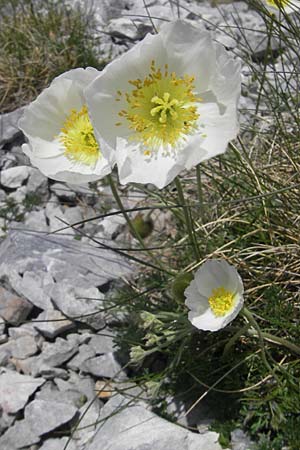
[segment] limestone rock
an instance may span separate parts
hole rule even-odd
[[[13,270],[22,273],[29,271],[33,272],[38,271],[50,274],[58,283],[61,282],[77,287],[84,288],[89,288],[93,286],[101,286],[111,280],[130,274],[132,270],[131,266],[126,258],[122,258],[111,250],[107,250],[96,248],[78,241],[68,239],[62,236],[48,235],[46,236],[32,232],[25,232],[17,230],[9,233],[7,237],[0,245],[0,277],[2,272],[9,273]]]
[[[15,325],[25,321],[32,308],[32,304],[27,301],[26,299],[22,298],[0,286],[0,316],[5,320],[10,323]]]
[[[73,328],[74,327],[74,323],[66,318],[60,311],[52,309],[44,311],[33,321],[35,328],[41,332],[45,337],[52,339],[58,335],[64,332]]]
[[[46,381],[42,378],[33,378],[29,376],[19,374],[15,372],[7,370],[0,374],[0,406],[2,410],[6,413],[12,414],[17,412],[24,407],[29,397]]]
[[[33,355],[37,352],[38,349],[35,338],[29,335],[25,335],[13,341],[13,344],[11,353],[14,358],[21,359],[25,359]]]
[[[41,436],[71,421],[75,416],[78,410],[77,408],[70,404],[66,403],[60,403],[55,401],[33,400],[25,409],[25,421],[29,429],[36,435]]]
[[[25,420],[20,420],[15,423],[12,427],[8,429],[5,433],[0,439],[0,446],[1,450],[12,450],[19,449],[30,446],[30,445],[38,443],[40,440],[39,436],[31,430],[31,429],[28,425]]]
[[[12,141],[17,135],[21,135],[21,132],[18,127],[18,121],[23,114],[24,108],[22,107],[12,112],[0,115],[0,148],[6,143]]]
[[[218,434],[214,432],[208,432],[202,435],[193,433],[161,418],[146,409],[143,404],[132,405],[132,400],[117,395],[110,400],[100,411],[100,416],[99,420],[103,420],[98,429],[92,441],[86,448],[86,450],[121,450],[144,450],[148,449],[163,450],[167,449],[178,450],[197,450],[201,449],[218,450],[222,450],[218,442]]]
[[[108,353],[103,355],[91,358],[85,361],[82,366],[82,371],[86,372],[98,377],[111,378],[120,380],[121,378],[122,380],[126,379],[126,375],[122,369],[121,365],[115,360],[113,353]]]
[[[30,172],[30,167],[26,166],[18,166],[16,167],[11,167],[7,169],[1,171],[0,182],[2,185],[8,188],[15,189],[21,187],[22,185],[26,180],[29,176]]]
[[[104,295],[95,288],[85,288],[75,287],[62,282],[60,283],[56,283],[50,290],[50,294],[57,308],[61,310],[70,319],[82,322],[87,323],[97,329],[103,328],[105,324],[104,315],[101,311],[103,307],[103,301]]]
[[[39,449],[40,450],[64,450],[65,448],[68,450],[77,450],[78,448],[76,444],[72,439],[70,442],[68,437],[64,437],[60,439],[58,438],[53,438],[47,439]],[[67,448],[66,446],[67,443]]]

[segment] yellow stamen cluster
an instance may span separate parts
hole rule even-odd
[[[128,107],[120,111],[119,115],[122,119],[126,119],[130,129],[135,130],[132,139],[142,142],[145,148],[144,155],[151,155],[161,147],[163,147],[167,155],[171,150],[175,150],[179,143],[188,135],[194,133],[197,128],[197,120],[199,116],[195,102],[202,100],[194,95],[194,76],[185,75],[179,78],[174,71],[170,73],[166,64],[163,72],[155,67],[155,61],[151,61],[150,74],[143,79],[130,80],[129,83],[135,88],[129,92],[124,94],[118,90],[116,101],[120,101],[123,94]],[[121,124],[119,121],[116,126]]]
[[[99,146],[95,138],[93,127],[90,121],[86,104],[78,111],[73,108],[63,125],[59,139],[65,148],[65,156],[69,159],[87,165],[94,166],[101,155]]]
[[[234,300],[235,294],[227,290],[223,287],[222,287],[217,288],[212,290],[212,294],[208,299],[209,304],[213,312],[217,317],[221,317],[225,315],[230,312],[234,305]]]

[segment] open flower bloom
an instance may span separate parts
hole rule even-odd
[[[190,310],[188,317],[191,323],[199,329],[204,330],[216,331],[224,327],[237,316],[243,305],[243,283],[236,269],[224,260],[207,260],[196,272],[193,280],[185,291],[184,294],[186,298],[185,303]]]
[[[83,92],[84,88],[100,74],[96,69],[90,68],[85,69],[79,68],[68,71],[54,79],[50,86],[43,91],[26,109],[23,116],[19,122],[19,127],[24,133],[28,140],[28,144],[23,144],[22,148],[25,154],[29,156],[31,163],[47,176],[56,180],[77,184],[93,181],[101,178],[110,173],[113,162],[113,152],[94,130],[89,118],[86,102]]]
[[[108,65],[85,91],[92,122],[95,128],[116,152],[116,159],[121,183],[125,184],[129,182],[150,183],[162,188],[172,181],[183,169],[189,169],[201,162],[224,152],[229,141],[236,136],[238,131],[237,104],[240,92],[240,63],[231,58],[220,44],[214,43],[209,32],[202,28],[197,28],[184,21],[179,20],[163,26],[158,34],[154,35],[149,34],[139,43],[119,58]]]
[[[267,5],[274,11],[275,10],[279,11],[280,10],[284,11],[284,13],[289,14],[290,14],[298,10],[299,12],[300,5],[300,1],[298,0],[266,0]]]

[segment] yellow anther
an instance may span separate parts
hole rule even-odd
[[[76,161],[86,165],[95,165],[101,154],[99,146],[95,138],[93,127],[90,121],[86,105],[85,105],[78,111],[73,109],[65,121],[58,138],[65,148],[65,155],[68,159]]]
[[[197,120],[199,116],[195,103],[201,101],[193,92],[194,88],[193,84],[195,77],[190,75],[185,75],[178,78],[175,72],[169,73],[169,69],[167,64],[163,66],[164,71],[156,67],[154,59],[150,65],[150,72],[144,79],[130,80],[129,84],[134,87],[125,92],[123,97],[127,102],[127,109],[119,111],[119,116],[127,120],[127,125],[129,129],[134,131],[130,139],[139,141],[147,148],[143,150],[144,155],[150,156],[162,147],[168,152],[176,150],[179,141],[184,140],[186,135],[194,133],[197,128]]]
[[[211,308],[215,316],[220,317],[221,317],[229,313],[232,309],[234,305],[234,297],[235,297],[234,293],[228,290],[227,291],[224,287],[220,287],[216,289],[213,289],[212,294],[209,298],[208,301]]]

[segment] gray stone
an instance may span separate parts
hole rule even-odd
[[[75,388],[63,391],[64,392],[60,391],[52,381],[48,381],[41,389],[34,398],[47,401],[55,401],[59,403],[67,403],[72,405],[80,409],[87,401],[87,397],[79,391],[75,389]]]
[[[95,353],[94,349],[89,345],[85,344],[79,347],[79,352],[67,363],[67,367],[72,370],[78,371],[82,369],[84,362],[90,358],[94,357],[96,353]]]
[[[55,184],[50,185],[50,191],[54,193],[59,199],[73,202],[76,198],[76,192],[66,184],[57,182],[53,183]]]
[[[18,127],[18,122],[23,113],[24,109],[23,107],[11,112],[0,115],[0,148],[6,143],[11,141],[16,138],[17,135],[22,135]]]
[[[25,421],[27,425],[36,435],[41,436],[69,422],[74,418],[78,411],[78,409],[72,405],[67,403],[59,403],[55,401],[33,400],[25,409]]]
[[[0,406],[4,412],[12,414],[17,412],[24,407],[27,402],[29,397],[46,381],[42,378],[33,378],[29,376],[19,374],[15,372],[7,370],[0,374]]]
[[[66,340],[61,338],[57,338],[54,343],[44,342],[42,348],[42,352],[39,358],[39,364],[44,365],[51,367],[56,367],[61,365],[72,357],[78,350],[78,346],[75,346]]]
[[[47,439],[39,449],[40,450],[78,450],[78,448],[75,442],[67,437],[64,437],[60,439],[56,438],[53,438]]]
[[[36,211],[31,211],[25,214],[25,218],[24,227],[26,230],[33,231],[48,232],[49,230],[48,223],[47,225],[45,213],[43,209],[40,210]]]
[[[34,377],[38,374],[42,376],[46,379],[48,380],[52,380],[56,378],[60,378],[65,380],[68,379],[69,375],[67,371],[68,370],[62,369],[64,368],[51,367],[44,364],[41,367],[35,366],[35,370],[33,373]]]
[[[6,156],[10,155],[15,159],[16,163],[15,165],[22,166],[29,166],[31,165],[29,157],[26,155],[24,153],[21,146],[19,145],[13,145],[11,149],[10,147],[9,153],[6,153]]]
[[[69,377],[67,381],[60,379],[54,379],[55,383],[61,392],[63,392],[75,389],[85,396],[90,401],[95,398],[95,384],[93,380],[89,376],[78,374],[74,372],[70,372]]]
[[[83,220],[83,214],[81,208],[78,206],[74,207],[69,207],[65,208],[64,213],[64,215],[67,221],[70,225],[72,225],[79,222]],[[76,229],[78,227],[77,225]]]
[[[50,287],[54,283],[52,277],[48,274],[40,270],[34,271],[28,271],[24,272],[22,279],[19,287],[13,286],[17,293],[21,291],[26,298],[32,303],[39,308],[44,310],[48,310],[53,309],[53,305],[47,291]]]
[[[18,325],[26,319],[30,312],[32,308],[32,304],[27,301],[26,299],[22,298],[0,286],[0,315],[3,319],[12,324]]]
[[[15,189],[21,187],[24,182],[26,181],[29,176],[30,172],[30,167],[26,166],[18,166],[16,167],[11,167],[7,169],[1,171],[0,182],[2,185],[8,188]]]
[[[140,35],[138,29],[130,18],[122,17],[119,18],[111,19],[108,25],[105,30],[109,35],[116,38],[127,39],[133,41],[139,39]]]
[[[0,446],[1,450],[13,450],[23,448],[39,442],[40,440],[39,436],[35,433],[30,428],[25,420],[20,420],[15,423],[12,427],[8,429],[4,435],[0,439]]]
[[[11,343],[4,342],[6,343],[2,344],[4,343],[1,343],[0,352],[0,367],[4,367],[7,366],[8,363],[11,356]]]
[[[98,377],[112,378],[115,379],[122,380],[126,379],[126,375],[121,366],[114,357],[113,353],[108,353],[103,355],[91,358],[85,361],[82,366],[82,371],[86,372]]]
[[[67,228],[68,224],[68,221],[64,214],[60,205],[56,205],[51,201],[47,203],[45,211],[49,224],[49,230],[57,235],[61,235],[65,236],[65,238],[74,236],[75,232],[71,227]],[[62,228],[66,228],[66,229],[61,230]]]
[[[1,316],[0,319],[0,335],[1,335],[5,332],[6,324],[3,318]],[[1,310],[0,313],[1,315]]]
[[[25,209],[26,209],[24,203],[26,197],[27,191],[26,186],[19,186],[15,191],[10,193],[7,197],[8,200],[13,202],[18,208],[18,213],[24,213]]]
[[[48,196],[48,178],[44,175],[36,168],[31,167],[29,178],[26,186],[27,192],[28,193],[30,194],[34,194],[45,200]]]
[[[103,405],[99,399],[95,398],[88,405],[84,405],[80,410],[79,420],[77,430],[76,427],[72,437],[80,448],[85,447],[94,436],[98,426],[98,422],[100,417],[100,412]]]
[[[218,442],[218,434],[214,432],[208,432],[202,435],[193,433],[161,418],[146,409],[143,404],[132,404],[132,399],[126,399],[119,395],[111,398],[108,402],[100,411],[100,418],[103,422],[99,423],[98,429],[91,443],[87,445],[86,450],[123,450],[149,450],[153,449],[158,450],[170,449],[175,450],[197,450],[201,449],[218,450],[222,450]]]
[[[4,170],[13,167],[17,165],[17,158],[9,153],[0,154],[0,166],[1,170]]]
[[[123,216],[120,214],[121,215],[116,215],[107,217],[102,220],[101,223],[101,227],[103,230],[103,235],[111,239],[115,238],[118,233],[120,233],[121,230],[124,226],[126,222]],[[109,212],[114,212],[117,210],[112,210]],[[101,237],[100,234],[99,232],[99,237]]]
[[[15,415],[13,415],[5,413],[1,410],[0,417],[0,436],[3,434],[6,429],[12,426],[16,419]]]
[[[33,355],[37,352],[38,349],[35,338],[29,335],[25,336],[23,336],[13,341],[13,344],[11,353],[14,358],[21,359],[25,359]]]
[[[129,262],[112,251],[93,247],[78,241],[67,239],[62,236],[49,235],[45,236],[40,234],[17,230],[9,233],[7,237],[0,245],[0,277],[2,272],[8,276],[13,271],[23,273],[26,271],[38,271],[50,274],[57,282],[61,282],[82,288],[96,286],[100,286],[111,280],[130,274],[132,270]],[[106,245],[110,245],[110,241],[106,241]]]
[[[104,331],[98,333],[98,334],[92,336],[92,337],[89,344],[94,350],[97,355],[99,354],[110,353],[114,351],[114,344],[113,340],[114,336],[112,332],[107,329],[102,330]]]
[[[82,322],[87,323],[97,329],[103,328],[105,324],[103,314],[100,309],[103,308],[103,301],[104,295],[96,288],[85,288],[75,287],[62,282],[54,285],[50,290],[50,294],[57,308],[61,310],[68,318]]]
[[[41,332],[45,337],[52,339],[58,335],[68,330],[72,329],[76,325],[72,321],[68,320],[61,312],[57,310],[50,309],[43,312],[35,319],[33,321],[35,328]]]

